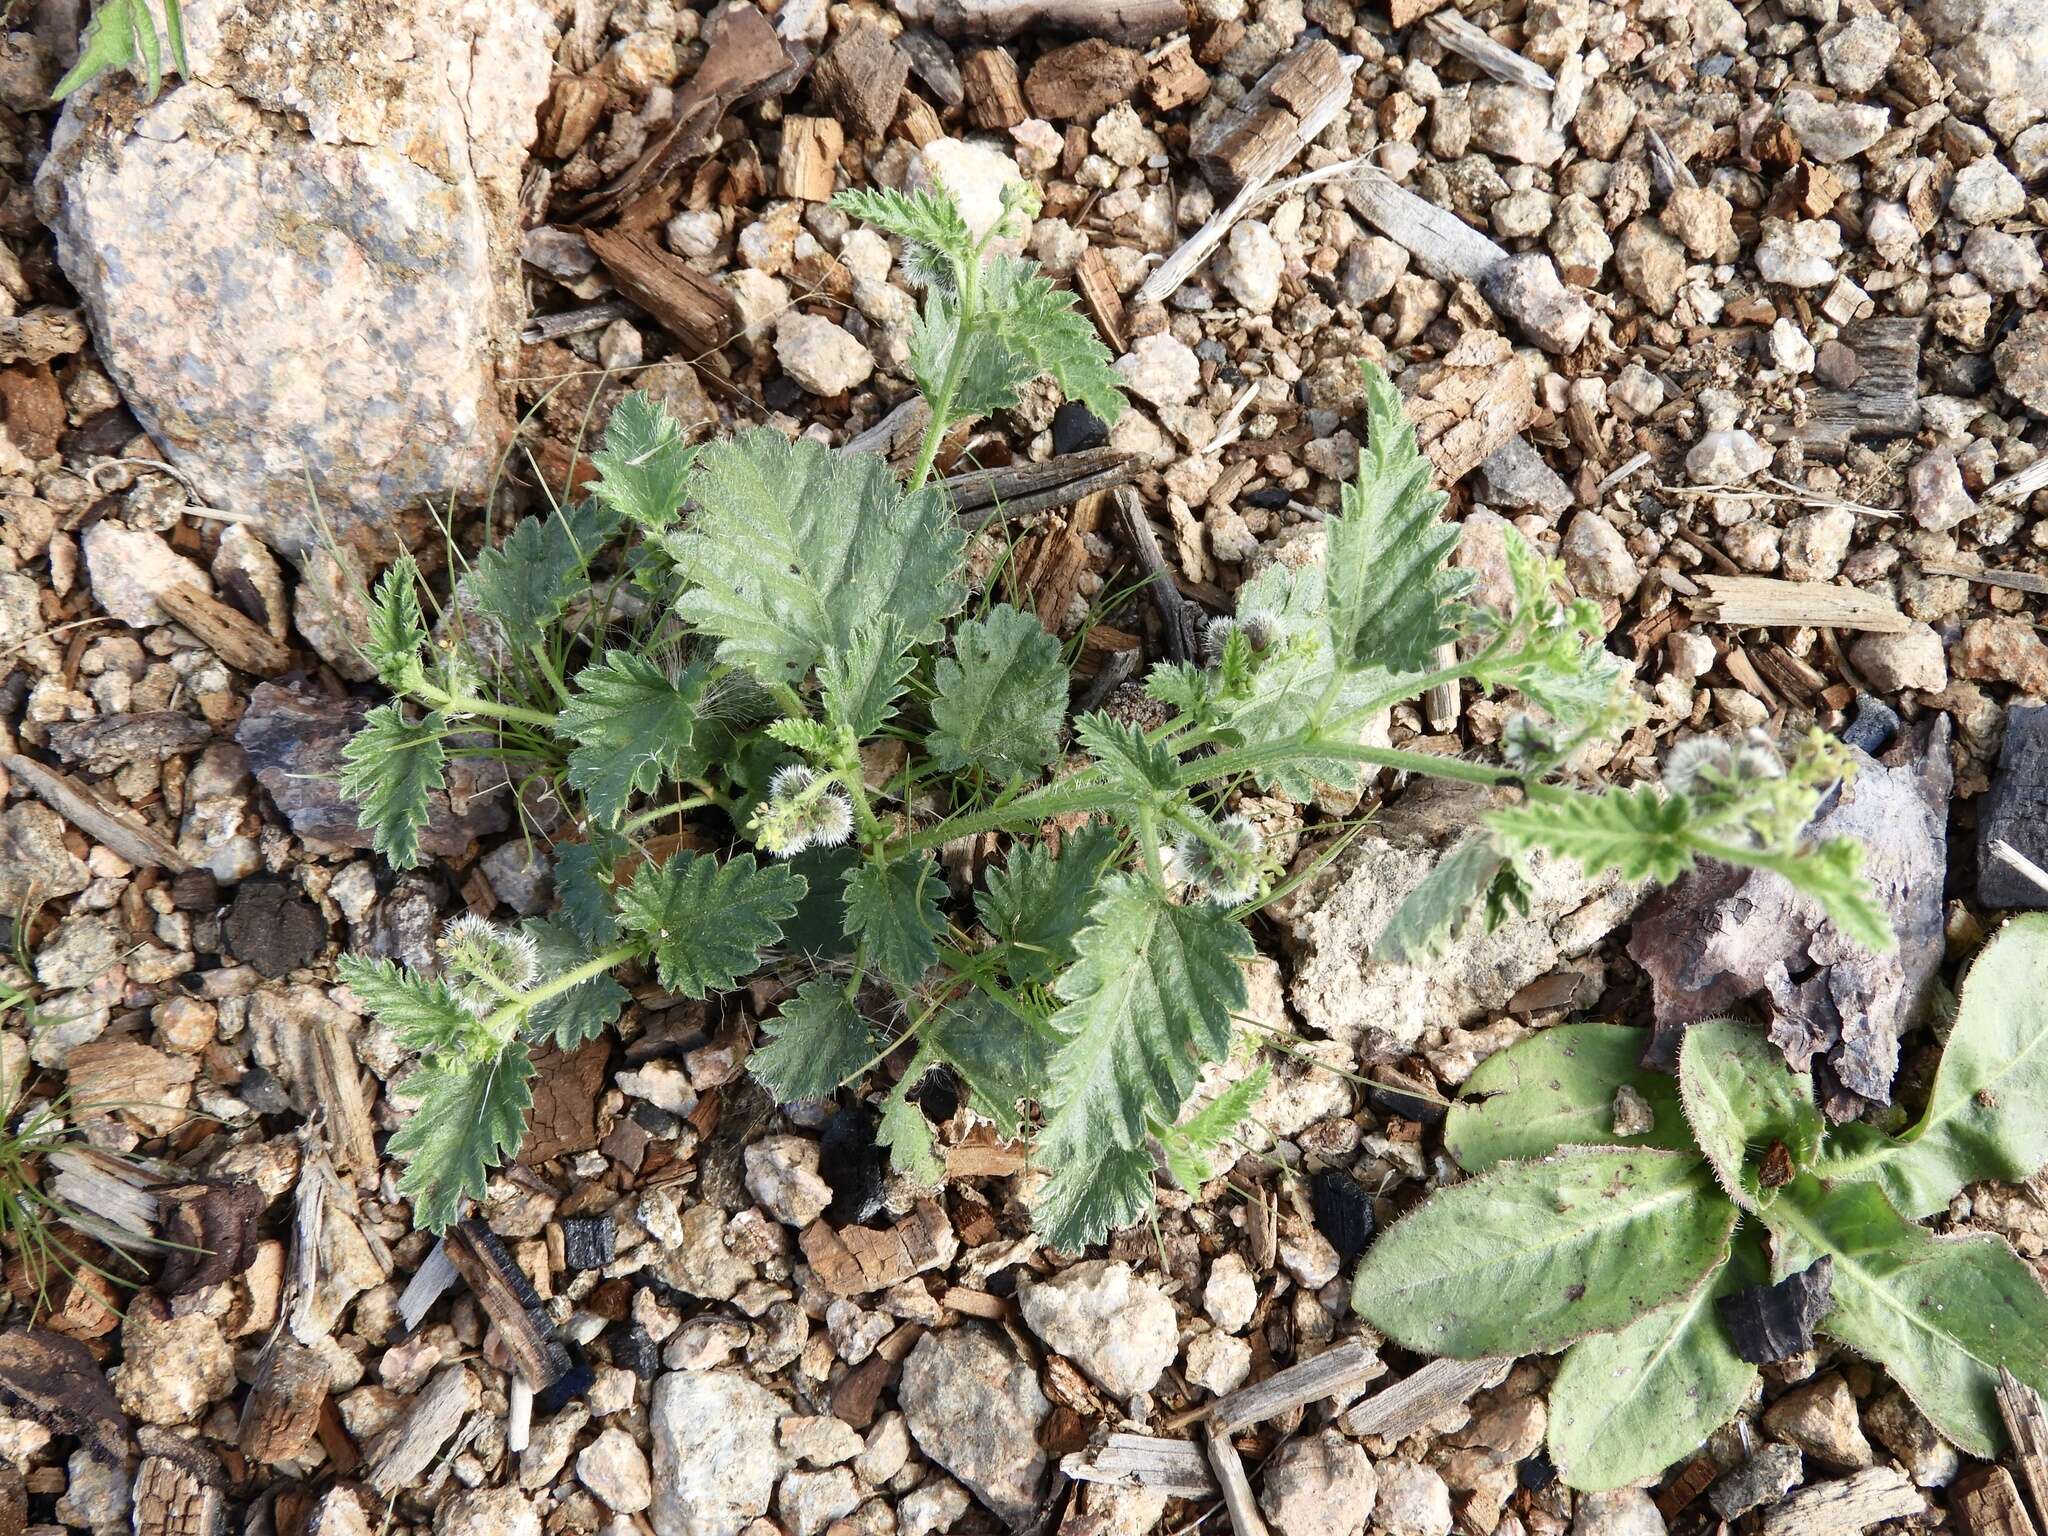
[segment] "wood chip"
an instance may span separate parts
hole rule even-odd
[[[1004,48],[991,47],[972,51],[963,63],[961,73],[965,104],[971,121],[982,129],[1001,130],[1013,127],[1030,115],[1024,99],[1021,80],[1014,57]]]
[[[812,73],[811,86],[814,97],[828,104],[855,139],[879,139],[897,115],[898,103],[909,77],[910,59],[878,24],[856,20],[820,58]]]
[[[1074,269],[1073,285],[1104,343],[1115,356],[1128,351],[1124,326],[1124,305],[1105,257],[1100,249],[1091,244],[1085,248]]]
[[[1556,81],[1547,70],[1499,43],[1481,29],[1450,8],[1436,12],[1427,19],[1429,28],[1445,46],[1474,64],[1495,80],[1548,92],[1556,90]]]
[[[275,677],[290,669],[292,662],[290,649],[275,639],[263,628],[237,610],[189,584],[178,583],[156,594],[160,607],[230,666],[254,676]]]
[[[2022,591],[2038,595],[2048,595],[2048,577],[2022,572],[1997,570],[1972,561],[1922,558],[1917,561],[1924,574],[1959,578],[1990,586]]]
[[[496,1329],[520,1378],[534,1391],[544,1390],[569,1370],[571,1362],[532,1283],[488,1226],[476,1219],[468,1219],[449,1229],[443,1240],[447,1259],[463,1278]]]
[[[446,1367],[412,1398],[395,1422],[380,1436],[368,1454],[366,1480],[370,1487],[385,1500],[418,1484],[442,1449],[477,1409],[482,1395],[478,1378],[467,1365],[457,1364]]]
[[[1420,1430],[1451,1408],[1462,1406],[1478,1393],[1501,1384],[1514,1364],[1513,1358],[1489,1357],[1467,1361],[1440,1358],[1429,1362],[1411,1375],[1352,1407],[1340,1419],[1347,1434],[1395,1440]]]
[[[1895,436],[1917,432],[1921,419],[1919,371],[1924,320],[1917,317],[1884,316],[1852,324],[1843,329],[1841,339],[1854,353],[1861,372],[1852,385],[1843,389],[1813,389],[1807,393],[1808,414],[1795,432],[1780,423],[1772,428],[1773,437],[1796,435],[1810,450],[1839,455],[1854,437],[1868,435]]]
[[[1206,1429],[1205,1444],[1235,1536],[1268,1536],[1267,1528],[1252,1494],[1241,1456],[1225,1431],[1213,1424]]]
[[[139,1437],[144,1453],[133,1482],[132,1530],[135,1536],[217,1536],[225,1521],[224,1489],[227,1481],[219,1461],[200,1441],[183,1439],[157,1426],[144,1426]]]
[[[237,1446],[251,1460],[268,1464],[295,1461],[309,1449],[317,1437],[322,1409],[329,1395],[331,1377],[321,1355],[282,1332],[266,1347],[240,1418]]]
[[[0,1334],[0,1401],[14,1416],[26,1418],[58,1434],[76,1437],[101,1464],[116,1468],[124,1462],[132,1436],[130,1423],[121,1411],[99,1365],[84,1343],[40,1329],[15,1327]],[[142,1305],[140,1296],[130,1305]]]
[[[1136,476],[1141,466],[1130,454],[1106,447],[1053,458],[1041,463],[1027,462],[954,476],[942,482],[963,522],[973,530],[1074,504],[1086,496],[1127,483]]]
[[[727,291],[663,248],[656,237],[641,232],[587,230],[586,240],[619,289],[693,351],[710,354],[733,339],[739,328],[738,312]]]
[[[1855,1536],[1882,1521],[1920,1515],[1926,1508],[1924,1499],[1904,1475],[1889,1467],[1872,1468],[1847,1479],[1808,1485],[1767,1509],[1761,1527],[1762,1536]]]
[[[1061,1471],[1072,1480],[1123,1487],[1152,1489],[1177,1498],[1214,1498],[1220,1490],[1204,1448],[1191,1440],[1112,1432],[1097,1446],[1083,1452],[1072,1453],[1061,1460]]]
[[[1228,1433],[1278,1416],[1294,1408],[1324,1398],[1345,1397],[1387,1372],[1376,1351],[1362,1340],[1353,1339],[1218,1400],[1210,1409],[1210,1424]]]
[[[1188,38],[1181,37],[1172,40],[1148,59],[1149,73],[1146,80],[1146,91],[1157,111],[1164,113],[1198,102],[1206,97],[1211,87],[1210,76],[1196,59]]]
[[[1307,131],[1307,126],[1319,119],[1326,125],[1349,99],[1357,60],[1347,60],[1329,40],[1317,37],[1301,45],[1272,65],[1236,107],[1216,119],[1195,138],[1190,147],[1197,168],[1218,190],[1233,196],[1248,184],[1265,181],[1283,168],[1319,130]]]
[[[1950,1510],[1957,1518],[1965,1536],[2039,1536],[2022,1502],[2012,1475],[2002,1465],[1972,1468],[1950,1484]]]
[[[1910,628],[1910,621],[1886,596],[1844,585],[1798,582],[1769,577],[1710,574],[1699,577],[1702,595],[1688,600],[1696,618],[1738,627],[1784,627],[1813,626],[1859,630],[1874,633],[1900,633]]]
[[[2012,1444],[2012,1456],[2018,1477],[2032,1503],[2034,1516],[2048,1530],[2048,1413],[2039,1394],[2001,1365],[1997,1390],[1998,1406]]]
[[[785,117],[782,142],[778,158],[778,176],[782,196],[812,202],[826,202],[832,197],[844,141],[843,129],[835,119],[819,117]]]
[[[1423,375],[1405,407],[1423,453],[1446,484],[1456,484],[1533,422],[1539,410],[1530,369],[1503,337],[1498,337],[1498,356],[1467,366],[1449,362]]]
[[[941,37],[990,42],[1006,41],[1026,33],[1052,32],[1097,37],[1128,45],[1144,44],[1189,26],[1189,12],[1182,0],[937,0],[932,9],[931,26]]]
[[[165,869],[178,874],[192,867],[167,838],[136,822],[125,808],[118,808],[90,787],[24,756],[0,754],[0,764],[55,812],[132,865]]]
[[[930,1198],[920,1198],[904,1218],[882,1231],[856,1225],[835,1230],[823,1217],[816,1220],[800,1234],[799,1245],[823,1284],[835,1295],[852,1296],[892,1286],[917,1274],[949,1264],[959,1246],[943,1207]]]

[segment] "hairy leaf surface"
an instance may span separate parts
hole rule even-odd
[[[619,931],[611,900],[613,871],[626,850],[625,839],[602,829],[593,831],[586,842],[557,846],[554,864],[554,882],[560,904],[559,918],[591,945],[609,945],[617,939]]]
[[[1573,858],[1590,875],[1612,868],[1627,880],[1653,879],[1667,884],[1693,865],[1694,855],[1686,840],[1692,821],[1690,804],[1681,796],[1666,797],[1654,786],[1646,784],[1594,794],[1570,793],[1491,813],[1486,820],[1505,847],[1514,852],[1543,849]]]
[[[1077,309],[1075,293],[1058,287],[1032,264],[1014,257],[999,255],[990,260],[982,282],[986,319],[1004,345],[1028,361],[1027,378],[1050,373],[1068,399],[1078,401],[1104,424],[1114,424],[1125,406],[1117,373],[1093,323]]]
[[[762,1022],[762,1039],[748,1059],[749,1070],[780,1104],[825,1097],[862,1070],[873,1059],[873,1038],[867,1023],[854,1009],[837,980],[822,977],[805,984],[775,1017]]]
[[[1679,1103],[1675,1078],[1639,1066],[1649,1039],[1646,1030],[1592,1022],[1554,1026],[1484,1060],[1468,1078],[1447,1117],[1444,1130],[1445,1147],[1467,1172],[1478,1173],[1504,1160],[1545,1157],[1563,1146],[1610,1145],[1688,1150],[1693,1145]],[[1653,1115],[1651,1131],[1620,1138],[1613,1134],[1615,1092],[1625,1084],[1642,1097]]]
[[[1175,756],[1163,746],[1148,741],[1142,729],[1098,711],[1079,717],[1074,723],[1077,738],[1114,782],[1126,788],[1139,803],[1154,801],[1176,789],[1178,766]]]
[[[424,716],[417,724],[406,722],[400,704],[388,703],[369,710],[361,729],[345,744],[338,786],[342,795],[357,807],[360,822],[371,834],[373,848],[397,869],[411,868],[419,862],[419,836],[432,817],[431,795],[445,787],[444,716],[437,711]]]
[[[807,439],[794,442],[759,428],[701,451],[691,483],[697,512],[670,544],[678,565],[692,584],[677,604],[681,616],[718,641],[717,656],[771,684],[796,684],[824,657],[850,647],[858,630],[887,614],[900,620],[909,644],[928,643],[964,598],[958,575],[964,537],[940,492],[930,487],[905,496],[885,462],[872,455],[843,456]]]
[[[1957,1014],[1922,1118],[1896,1142],[1871,1132],[1859,1154],[1825,1160],[1817,1171],[1829,1179],[1876,1178],[1904,1217],[1917,1220],[1942,1209],[1965,1184],[1990,1179],[2023,1183],[2048,1160],[2048,1118],[2038,1107],[2048,1102],[2048,914],[2024,914],[2009,921],[1975,959],[1962,985]]]
[[[386,960],[345,954],[337,962],[337,973],[379,1023],[390,1030],[403,1048],[425,1055],[459,1048],[476,1033],[476,1018],[441,978],[416,975]]]
[[[781,865],[758,866],[753,854],[741,854],[723,862],[684,850],[661,865],[643,864],[619,896],[619,918],[625,929],[650,943],[661,985],[690,998],[701,998],[752,974],[760,966],[764,952],[780,939],[782,922],[791,917],[806,889],[802,878]]]
[[[1219,1173],[1216,1154],[1235,1136],[1270,1079],[1270,1068],[1261,1064],[1178,1125],[1156,1127],[1168,1172],[1189,1196],[1199,1198],[1201,1186]]]
[[[688,472],[697,450],[684,441],[679,424],[645,392],[633,391],[619,400],[608,422],[602,447],[590,455],[599,475],[589,486],[590,493],[621,519],[632,521],[651,531],[660,531],[673,523],[687,493]]]
[[[481,1059],[433,1057],[406,1078],[400,1092],[419,1101],[419,1106],[388,1142],[390,1151],[406,1163],[398,1188],[413,1201],[415,1227],[440,1233],[460,1217],[463,1198],[482,1199],[490,1171],[517,1151],[531,1104],[532,1064],[525,1044],[514,1041],[499,1054]]]
[[[1437,1194],[1379,1238],[1361,1263],[1353,1288],[1354,1309],[1403,1347],[1460,1358],[1552,1351],[1587,1335],[1622,1328],[1652,1308],[1692,1293],[1725,1257],[1738,1212],[1715,1188],[1700,1159],[1684,1153],[1644,1148],[1570,1148],[1539,1162],[1510,1162]]]
[[[630,994],[608,973],[594,976],[530,1009],[525,1031],[531,1041],[551,1041],[560,1051],[568,1052],[598,1036],[615,1024]],[[529,919],[523,930],[534,940],[539,964],[538,981],[544,982],[594,959],[589,945],[569,924],[557,918]]]
[[[1109,828],[1096,822],[1066,835],[1056,857],[1043,842],[1019,842],[1010,847],[1004,867],[990,871],[975,898],[978,915],[992,936],[1012,947],[1005,965],[1012,977],[1028,982],[1047,982],[1074,959],[1073,939],[1087,917],[1089,904],[1101,875],[1115,856],[1119,840]]]
[[[1485,834],[1476,832],[1461,839],[1405,898],[1374,945],[1373,960],[1382,963],[1421,963],[1435,957],[1476,918],[1482,918],[1486,909],[1485,896],[1506,860]]]
[[[1727,1194],[1746,1209],[1757,1210],[1763,1197],[1750,1161],[1778,1141],[1786,1145],[1796,1168],[1809,1165],[1820,1142],[1821,1124],[1809,1074],[1793,1072],[1760,1029],[1726,1018],[1698,1021],[1687,1028],[1681,1048],[1679,1077],[1682,1102],[1696,1140]]]
[[[593,500],[556,510],[545,518],[525,518],[501,545],[481,551],[467,580],[479,607],[497,625],[511,645],[524,648],[539,644],[571,600],[589,591],[587,575],[591,560],[618,529],[618,518],[606,505]]]
[[[364,657],[376,672],[379,681],[394,692],[403,692],[421,676],[420,652],[428,637],[418,595],[418,570],[411,554],[401,554],[386,571],[374,593],[370,616],[368,639],[363,648]]]
[[[945,930],[945,920],[938,905],[945,883],[931,854],[919,852],[881,865],[863,862],[853,869],[846,879],[845,932],[863,941],[868,959],[898,988],[909,992],[937,960],[937,939]]]
[[[870,618],[853,632],[851,643],[843,650],[829,653],[818,666],[827,721],[859,742],[875,735],[891,716],[912,665],[908,638],[900,621],[891,613]]]
[[[1874,1182],[1826,1187],[1809,1175],[1788,1184],[1765,1213],[1774,1238],[1774,1268],[1780,1279],[1831,1253],[1834,1309],[1820,1328],[1884,1368],[1942,1434],[1971,1455],[1994,1459],[2007,1444],[1995,1400],[1998,1367],[2003,1365],[2038,1391],[2048,1391],[2048,1297],[2033,1269],[2000,1238],[1989,1234],[1961,1239],[1937,1237],[1903,1219]]]
[[[931,1126],[920,1108],[908,1098],[910,1090],[917,1086],[931,1065],[929,1056],[922,1051],[883,1102],[876,1130],[876,1144],[889,1147],[892,1171],[906,1176],[925,1188],[936,1188],[944,1179],[945,1165],[935,1150]]]
[[[931,190],[901,192],[884,188],[860,188],[844,190],[833,199],[834,207],[890,235],[922,245],[959,260],[965,260],[974,245],[974,237],[950,197]]]
[[[1717,1298],[1767,1278],[1766,1266],[1752,1241],[1737,1239],[1729,1264],[1691,1295],[1658,1307],[1618,1332],[1581,1339],[1566,1353],[1549,1395],[1548,1445],[1553,1461],[1568,1486],[1585,1491],[1604,1491],[1654,1477],[1702,1444],[1741,1407],[1757,1377],[1757,1367],[1737,1356],[1716,1310]]]
[[[966,1087],[972,1108],[992,1121],[1004,1139],[1015,1139],[1023,1128],[1018,1102],[1040,1098],[1058,1042],[1042,1015],[1011,995],[1000,1001],[977,989],[938,1008],[920,1037],[925,1050],[954,1069]]]
[[[954,655],[940,658],[935,669],[936,694],[930,706],[932,729],[927,745],[941,769],[975,768],[1007,783],[1037,772],[1060,754],[1059,728],[1066,709],[1068,678],[1059,643],[1032,615],[1007,604],[997,604],[983,618],[962,623],[955,632]]]
[[[708,760],[695,741],[706,668],[694,663],[673,680],[660,666],[628,649],[612,649],[576,675],[573,694],[559,716],[558,731],[575,743],[568,757],[568,782],[583,795],[587,810],[603,824],[616,824],[636,793],[654,793],[669,779],[699,774]]]
[[[1087,1163],[1068,1161],[1048,1164],[1049,1175],[1032,1208],[1034,1224],[1049,1246],[1075,1254],[1109,1233],[1134,1224],[1150,1209],[1154,1196],[1154,1160],[1147,1146],[1105,1148]]]
[[[1431,488],[1432,466],[1420,454],[1397,389],[1379,368],[1364,365],[1368,438],[1355,480],[1342,489],[1342,515],[1328,524],[1328,621],[1336,653],[1346,667],[1417,673],[1433,666],[1439,647],[1453,638],[1471,574],[1448,565],[1459,536],[1458,526],[1439,519],[1447,497]]]

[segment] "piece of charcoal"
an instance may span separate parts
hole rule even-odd
[[[1342,1263],[1348,1268],[1369,1245],[1374,1235],[1376,1223],[1371,1199],[1364,1187],[1348,1174],[1333,1168],[1326,1168],[1317,1172],[1310,1181],[1311,1206],[1316,1227],[1337,1252]]]
[[[1053,452],[1057,457],[1107,445],[1109,439],[1109,428],[1080,402],[1068,401],[1057,408],[1052,425]]]
[[[2037,865],[2048,865],[2048,707],[2013,704],[2007,709],[2000,758],[1987,795],[1981,800],[1977,818],[1978,854],[1977,894],[1980,901],[1995,909],[2048,907],[2048,895],[2029,876],[1992,852],[1994,843],[2003,842]]]
[[[613,1366],[631,1371],[640,1380],[651,1380],[660,1370],[660,1349],[644,1327],[636,1323],[610,1331],[610,1352]]]
[[[1539,1491],[1549,1486],[1557,1476],[1556,1468],[1546,1451],[1539,1450],[1517,1464],[1516,1472],[1518,1485],[1523,1489],[1533,1492]]]
[[[1249,492],[1243,498],[1247,505],[1269,510],[1276,510],[1287,507],[1293,495],[1286,486],[1272,485]]]
[[[546,1387],[534,1394],[533,1413],[536,1418],[550,1417],[586,1394],[595,1382],[595,1372],[584,1350],[572,1341],[560,1341],[568,1357],[568,1367]]]
[[[1888,704],[1868,694],[1860,694],[1855,701],[1855,714],[1839,734],[1841,740],[1875,757],[1886,751],[1896,737],[1901,727],[1901,718]]]
[[[1395,1087],[1376,1082],[1366,1085],[1367,1104],[1380,1114],[1413,1121],[1432,1127],[1440,1124],[1446,1117],[1448,1105],[1441,1100],[1421,1093],[1404,1092]]]
[[[888,1154],[875,1143],[876,1122],[873,1113],[860,1105],[839,1110],[827,1125],[820,1142],[820,1173],[833,1191],[825,1215],[832,1224],[887,1224],[888,1216],[884,1197]]]
[[[959,1080],[950,1068],[942,1068],[928,1072],[909,1096],[932,1125],[944,1125],[958,1110],[961,1098]]]
[[[567,1218],[562,1223],[564,1262],[571,1270],[589,1270],[602,1268],[612,1262],[616,1249],[616,1224],[612,1216],[607,1215]]]
[[[1831,1309],[1832,1256],[1824,1255],[1806,1269],[1775,1284],[1757,1284],[1719,1298],[1715,1304],[1737,1355],[1747,1362],[1760,1365],[1783,1361],[1812,1348],[1814,1327]]]
[[[291,1113],[292,1107],[289,1095],[275,1076],[261,1066],[252,1066],[243,1073],[236,1087],[236,1096],[260,1115],[282,1115]]]
[[[229,953],[273,981],[312,963],[324,951],[328,938],[328,920],[286,881],[275,879],[253,879],[242,882],[225,920],[224,933]]]

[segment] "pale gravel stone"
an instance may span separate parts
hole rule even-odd
[[[1947,211],[1968,225],[1977,226],[2016,216],[2025,205],[2025,191],[2018,179],[1993,156],[1986,155],[1957,171]]]
[[[778,1443],[777,1426],[791,1411],[784,1400],[736,1372],[672,1372],[656,1382],[648,1424],[653,1446],[651,1521],[658,1536],[736,1536],[749,1522],[767,1512],[774,1488],[787,1463]]]
[[[994,226],[1002,216],[1001,195],[1005,186],[1020,179],[1014,159],[999,149],[980,141],[941,137],[924,146],[911,162],[910,189],[916,191],[938,184],[951,193],[967,226],[978,237]]]
[[[1639,566],[1618,529],[1597,511],[1589,508],[1577,512],[1567,530],[1561,549],[1567,573],[1577,590],[1588,596],[1626,597],[1634,592],[1641,579]]]
[[[1123,1261],[1097,1261],[1079,1263],[1040,1282],[1020,1281],[1017,1294],[1025,1323],[1047,1346],[1068,1357],[1106,1391],[1121,1399],[1152,1389],[1177,1353],[1177,1327],[1173,1304],[1154,1281],[1138,1275]]]
[[[434,1526],[436,1536],[541,1536],[541,1519],[531,1500],[517,1488],[480,1488],[459,1491],[444,1501],[436,1511]]]
[[[1261,221],[1246,219],[1234,226],[1214,266],[1218,278],[1242,307],[1258,314],[1270,313],[1278,301],[1284,257],[1281,246],[1268,227]]]
[[[81,541],[96,605],[110,617],[136,628],[147,628],[171,622],[156,598],[171,586],[190,584],[211,596],[214,585],[205,571],[192,561],[176,553],[161,535],[102,519],[86,530]]]
[[[577,1479],[614,1513],[631,1514],[647,1509],[652,1500],[652,1481],[648,1461],[635,1437],[622,1427],[613,1426],[606,1429],[577,1455]]]
[[[743,1156],[747,1191],[780,1222],[800,1229],[816,1219],[831,1201],[832,1190],[819,1173],[820,1146],[810,1138],[791,1135],[771,1135],[748,1145]]]
[[[964,1325],[920,1338],[905,1362],[897,1396],[911,1433],[924,1454],[966,1484],[998,1516],[1020,1526],[1034,1512],[1048,1463],[1035,1437],[1052,1407],[1039,1388],[1035,1372],[987,1330],[977,1325]],[[940,1501],[952,1502],[942,1487],[916,1506],[917,1493],[905,1498],[900,1511],[903,1532],[944,1528],[964,1510],[964,1503],[945,1516]]]
[[[393,513],[423,498],[483,492],[510,422],[499,362],[524,305],[518,275],[519,177],[550,77],[546,19],[535,0],[431,0],[406,8],[355,0],[309,8],[195,0],[184,8],[191,75],[139,110],[126,82],[108,79],[69,98],[37,181],[37,208],[56,236],[59,259],[84,302],[101,358],[137,418],[212,504],[261,518],[266,538],[296,550],[318,541],[309,472],[324,516],[347,534],[385,543]]]
[[[875,370],[875,359],[870,350],[844,328],[823,317],[792,309],[783,313],[777,323],[775,346],[777,360],[786,374],[812,395],[833,396],[845,393],[866,381]]]
[[[1579,1494],[1571,1536],[1665,1536],[1667,1525],[1647,1491],[1634,1488]]]
[[[1449,1536],[1453,1523],[1449,1489],[1441,1476],[1432,1468],[1405,1458],[1386,1461],[1379,1465],[1375,1518],[1376,1528],[1387,1536]]]
[[[1258,1300],[1257,1286],[1246,1261],[1234,1251],[1219,1256],[1212,1262],[1202,1295],[1202,1307],[1206,1316],[1219,1328],[1232,1333],[1240,1332],[1249,1325]]]
[[[1267,1467],[1260,1486],[1259,1505],[1279,1536],[1357,1536],[1372,1518],[1379,1491],[1379,1478],[1365,1449],[1327,1428],[1319,1436],[1289,1440]]]
[[[1161,408],[1186,404],[1194,399],[1200,388],[1200,365],[1192,349],[1164,330],[1141,338],[1115,366],[1126,388],[1143,401]]]
[[[1843,249],[1841,227],[1830,220],[1786,221],[1766,217],[1755,259],[1757,271],[1766,281],[1802,288],[1821,287],[1834,280]]]

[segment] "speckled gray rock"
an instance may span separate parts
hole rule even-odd
[[[1155,1282],[1139,1276],[1123,1261],[1095,1261],[1079,1263],[1039,1283],[1019,1282],[1018,1297],[1026,1324],[1047,1346],[1072,1360],[1106,1391],[1121,1399],[1152,1389],[1177,1353],[1177,1324],[1173,1306]]]
[[[983,1327],[966,1325],[923,1336],[905,1361],[898,1396],[908,1427],[923,1453],[968,1486],[994,1513],[1016,1526],[1025,1523],[1034,1512],[1047,1464],[1035,1436],[1051,1408],[1030,1368]]]
[[[1710,1505],[1723,1519],[1733,1521],[1752,1510],[1781,1498],[1801,1481],[1803,1474],[1803,1457],[1793,1446],[1772,1442],[1761,1445],[1748,1460],[1725,1474],[1709,1488],[1707,1497]]]
[[[653,1486],[650,1518],[658,1536],[733,1536],[768,1509],[775,1485],[788,1461],[778,1442],[777,1425],[792,1411],[786,1402],[738,1373],[684,1371],[667,1374],[656,1384],[648,1423],[653,1445]]]
[[[1289,1441],[1266,1470],[1259,1495],[1261,1508],[1280,1536],[1351,1536],[1364,1528],[1378,1496],[1378,1477],[1364,1448],[1327,1429],[1319,1437]]]
[[[1571,1531],[1573,1536],[1665,1536],[1666,1523],[1649,1494],[1641,1489],[1626,1488],[1580,1495]]]
[[[340,0],[314,7],[277,6],[262,0],[187,0],[184,10],[192,77],[143,107],[126,77],[110,77],[70,98],[37,181],[38,210],[56,235],[60,262],[85,304],[101,357],[139,420],[212,504],[262,516],[267,537],[293,550],[312,544],[316,528],[308,475],[331,522],[371,544],[388,537],[393,513],[425,497],[483,490],[508,422],[496,360],[517,315],[517,182],[551,70],[542,8],[532,0]]]

